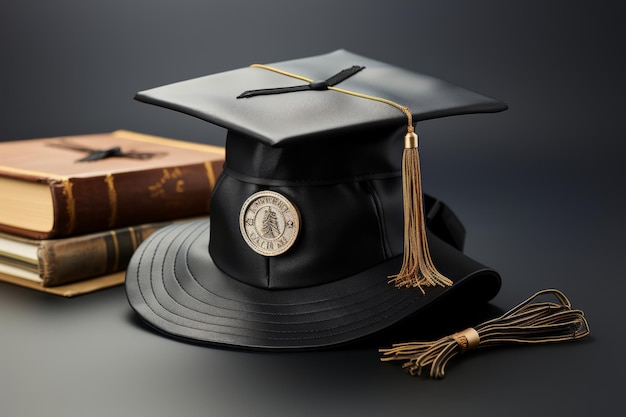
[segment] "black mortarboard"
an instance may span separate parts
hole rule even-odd
[[[490,299],[499,291],[500,277],[496,272],[462,254],[463,226],[447,206],[429,195],[422,198],[413,122],[447,116],[505,110],[503,103],[443,81],[340,50],[326,55],[238,69],[139,92],[136,99],[186,113],[228,129],[224,171],[217,183],[211,201],[211,221],[177,224],[156,233],[139,248],[128,267],[126,285],[129,303],[148,323],[169,335],[198,342],[252,348],[302,349],[331,346],[359,339],[398,323],[452,292],[478,304]],[[404,273],[418,275],[417,279],[403,277]]]

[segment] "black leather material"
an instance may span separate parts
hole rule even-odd
[[[237,131],[229,131],[226,142],[226,159],[225,170],[242,181],[260,185],[293,186],[316,186],[371,179],[380,179],[400,176],[403,145],[402,139],[406,130],[404,125],[388,127],[371,127],[365,130],[351,131],[332,134],[328,133],[314,141],[312,140],[278,146],[269,146]]]
[[[434,262],[440,271],[455,282],[452,287],[428,289],[424,296],[418,289],[398,289],[387,283],[386,276],[400,268],[401,256],[397,256],[339,280],[311,287],[277,290],[270,290],[236,280],[216,266],[208,252],[210,228],[215,226],[204,220],[169,226],[158,231],[140,245],[127,269],[126,280],[126,292],[131,306],[149,325],[168,336],[196,343],[265,350],[292,350],[315,349],[340,345],[358,340],[394,325],[453,292],[464,300],[464,308],[484,303],[496,295],[500,287],[500,276],[493,270],[471,259],[433,233],[428,236]],[[450,209],[444,208],[447,213],[433,214],[432,218],[451,217]],[[452,234],[457,227],[452,224]]]
[[[301,80],[260,68],[246,68],[186,81],[137,93],[138,100],[181,111],[227,128],[226,164],[211,199],[211,224],[200,222],[173,225],[152,235],[138,248],[127,269],[126,289],[130,304],[146,322],[168,335],[202,343],[261,349],[304,349],[333,346],[362,338],[395,324],[450,293],[458,293],[466,305],[484,302],[496,295],[500,287],[500,276],[494,271],[462,254],[465,230],[455,214],[443,203],[427,195],[425,211],[431,253],[437,269],[455,283],[451,288],[428,288],[424,296],[419,289],[397,289],[387,278],[400,270],[403,248],[403,205],[401,164],[407,118],[397,107],[331,90],[316,91],[308,87],[285,93],[236,98],[245,91],[307,85]],[[324,80],[353,65],[365,67],[339,83],[341,88],[392,100],[410,108],[415,121],[459,114],[505,110],[505,104],[451,84],[340,50],[326,55],[278,63],[272,66],[316,80]],[[248,246],[240,230],[240,214],[246,200],[258,191],[277,191],[297,207],[300,217],[299,235],[289,250],[276,256],[260,255]]]
[[[272,147],[231,132],[227,140],[228,162],[223,176],[214,190],[211,209],[212,224],[210,253],[216,265],[234,278],[254,286],[277,289],[304,287],[326,283],[352,275],[356,271],[361,271],[401,254],[403,249],[403,217],[401,163],[402,148],[396,139],[402,134],[395,129],[377,129],[366,135],[360,134],[360,145],[354,146],[356,139],[340,141],[332,147],[332,136],[324,140],[329,142],[327,146],[312,142],[297,146]],[[253,251],[243,240],[238,226],[240,209],[249,196],[261,190],[276,191],[287,197],[298,209],[302,220],[301,231],[294,246],[282,255],[268,258]]]
[[[239,69],[197,78],[139,92],[135,97],[141,101],[179,111],[202,119],[232,131],[236,131],[270,145],[284,145],[289,142],[317,141],[331,134],[342,140],[340,135],[347,131],[365,132],[374,126],[398,128],[406,125],[406,117],[400,110],[386,104],[333,91],[306,91],[241,99],[236,98],[246,90],[304,85],[303,81],[260,68],[247,67]],[[501,111],[507,108],[504,103],[439,79],[410,71],[342,50],[323,55],[272,64],[274,67],[316,80],[323,80],[344,69],[356,65],[365,66],[364,70],[340,83],[341,88],[394,101],[408,108],[413,114],[413,122],[455,115]]]

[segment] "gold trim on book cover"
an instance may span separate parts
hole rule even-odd
[[[208,161],[207,160],[204,164],[207,176],[209,183],[212,188],[215,184],[216,178],[215,179],[215,174],[212,162]]]
[[[107,173],[104,179],[107,186],[107,190],[109,205],[109,216],[108,225],[111,229],[115,224],[117,220],[117,211],[118,205],[117,198],[117,194],[114,183],[115,179],[111,173]]]
[[[73,232],[76,224],[76,213],[75,200],[73,194],[73,185],[69,178],[62,178],[63,189],[63,193],[66,198],[66,210],[68,215],[67,232],[68,234]]]
[[[117,236],[116,230],[112,230],[110,233],[111,239],[113,246],[113,255],[114,259],[113,264],[113,271],[117,271],[118,270],[120,254],[119,246],[119,242]]]
[[[135,228],[131,226],[132,227],[128,227],[128,231],[131,241],[133,249],[134,250],[136,250],[138,245],[137,235],[136,232]]]

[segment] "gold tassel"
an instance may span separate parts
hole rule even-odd
[[[505,314],[477,326],[432,342],[412,342],[393,345],[391,348],[379,349],[383,356],[380,361],[404,361],[403,367],[412,375],[420,375],[430,367],[429,377],[437,379],[444,377],[447,363],[456,355],[475,348],[507,344],[538,344],[578,340],[588,335],[590,331],[587,321],[582,311],[572,309],[569,301],[563,293],[554,289],[549,289],[538,292]],[[534,302],[537,298],[544,295],[553,295],[558,302]]]
[[[417,287],[425,294],[424,287],[435,286],[451,286],[453,282],[438,272],[432,260],[427,241],[423,207],[423,197],[421,183],[421,174],[418,147],[418,137],[410,123],[405,139],[405,145],[402,162],[403,180],[404,224],[404,250],[403,263],[399,273],[390,277],[390,283],[394,283],[398,287]]]
[[[331,83],[325,87],[329,90],[387,104],[403,112],[407,118],[407,133],[405,137],[405,146],[402,165],[403,173],[404,224],[404,253],[403,264],[399,273],[388,277],[390,283],[394,283],[398,287],[417,287],[425,294],[424,287],[435,286],[452,286],[453,282],[437,271],[431,258],[426,236],[423,208],[420,167],[418,149],[418,138],[414,131],[412,113],[407,107],[388,99],[369,95],[340,88]],[[261,68],[310,83],[314,83],[313,79],[261,64],[253,64],[252,67]],[[336,75],[348,73],[353,69],[352,74],[361,71],[364,67],[355,66]],[[250,97],[251,90],[243,93],[240,97]]]

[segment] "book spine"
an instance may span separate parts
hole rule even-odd
[[[94,277],[110,274],[125,269],[133,253],[141,242],[157,230],[173,222],[162,222],[153,224],[149,224],[63,239],[41,240],[38,250],[39,272],[44,287],[56,286]]]
[[[208,214],[210,206],[210,196],[217,178],[222,170],[223,160],[183,166],[176,166],[137,172],[106,174],[98,177],[84,178],[56,179],[49,181],[55,209],[53,230],[44,234],[21,230],[16,232],[24,236],[40,239],[46,239],[72,236],[140,224],[204,215]]]

